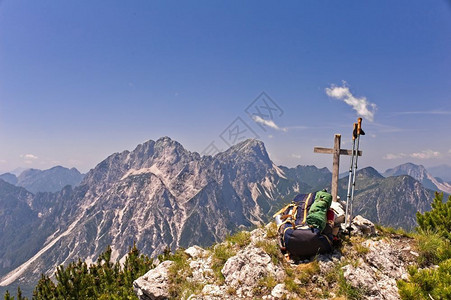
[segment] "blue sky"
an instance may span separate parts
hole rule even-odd
[[[210,143],[222,150],[242,138],[259,136],[275,163],[289,166],[313,164],[331,168],[331,156],[312,153],[315,146],[332,147],[334,133],[342,133],[342,149],[351,147],[352,125],[361,114],[365,133],[359,142],[364,153],[359,167],[372,166],[380,171],[407,162],[432,166],[451,163],[451,3],[446,1],[208,1],[21,1],[3,0],[0,6],[0,172],[10,171],[18,167],[46,169],[56,165],[76,167],[84,173],[112,153],[134,149],[137,144],[164,136],[170,136],[192,151],[205,152]],[[230,139],[227,133],[234,128],[240,132],[237,140]],[[342,157],[342,171],[349,169],[349,158]],[[259,98],[263,91],[268,98]]]

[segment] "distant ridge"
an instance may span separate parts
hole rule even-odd
[[[1,179],[6,182],[13,185],[16,185],[18,181],[17,177],[14,174],[10,173],[5,173],[0,175],[0,179]]]
[[[416,211],[423,212],[430,209],[430,205],[434,196],[434,192],[425,188],[419,181],[408,175],[393,176],[385,178],[378,173],[373,167],[368,167],[357,171],[356,176],[356,187],[353,205],[353,215],[361,214],[376,223],[389,226],[396,228],[403,228],[407,230],[412,230],[416,225]],[[346,200],[348,180],[347,178],[339,179],[339,194],[342,200]]]
[[[445,182],[439,179],[434,178],[426,169],[424,166],[411,163],[405,163],[394,168],[386,170],[383,175],[386,177],[393,176],[408,175],[419,181],[426,188],[435,191],[439,191],[443,192],[447,194],[451,194],[451,184]]]
[[[76,186],[80,184],[84,176],[75,168],[71,168],[71,169],[60,166],[56,166],[47,170],[31,169],[27,169],[21,172],[17,178],[14,174],[8,173],[0,175],[0,179],[2,179],[9,183],[22,187],[33,193],[42,192],[57,192],[67,185]]]

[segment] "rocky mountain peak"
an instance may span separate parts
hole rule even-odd
[[[394,168],[386,170],[384,174],[385,177],[391,176],[408,175],[414,178],[419,181],[421,181],[426,178],[427,178],[427,171],[425,167],[421,165],[416,165],[412,163],[405,163]]]
[[[358,176],[364,178],[384,178],[377,170],[372,167],[367,167],[362,169],[361,169],[356,172],[356,176]]]
[[[396,167],[392,169],[388,169],[383,175],[386,177],[391,176],[395,176],[406,175],[410,176],[421,183],[425,188],[435,191],[441,191],[450,194],[451,192],[451,183],[444,182],[435,178],[428,172],[424,166],[420,165],[416,165],[412,163],[407,163]]]
[[[0,179],[4,180],[4,181],[9,183],[13,185],[16,185],[18,181],[17,177],[14,174],[10,173],[5,173],[0,175]]]
[[[219,153],[214,157],[219,159],[224,160],[240,162],[246,162],[262,163],[268,166],[272,166],[272,162],[270,159],[263,142],[255,139],[248,139],[231,147],[227,150],[225,152]]]
[[[17,177],[17,181],[14,184],[25,188],[29,191],[33,193],[42,192],[57,192],[61,190],[64,186],[68,185],[77,186],[83,180],[83,175],[75,168],[71,168],[71,169],[60,166],[56,166],[46,170],[32,169],[25,170]]]

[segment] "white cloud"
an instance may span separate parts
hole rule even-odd
[[[24,154],[19,156],[24,159],[24,163],[29,164],[34,164],[32,163],[38,159],[39,158],[35,155],[31,154]]]
[[[371,122],[374,120],[374,115],[377,108],[376,104],[370,102],[364,97],[359,97],[361,98],[356,97],[350,92],[349,87],[346,86],[346,82],[343,82],[343,86],[339,86],[331,85],[331,87],[325,89],[327,96],[341,100],[342,100],[349,105],[356,111],[358,115],[366,119]]]
[[[303,157],[299,154],[293,154],[295,153],[291,154],[291,157],[298,159],[301,159]]]
[[[23,154],[25,155],[20,155],[20,157],[25,159],[28,160],[34,160],[38,159],[38,157],[32,154]]]
[[[427,159],[436,158],[440,156],[440,152],[436,151],[434,151],[429,149],[421,152],[413,153],[410,156],[413,158],[423,159]]]
[[[407,156],[406,154],[402,153],[396,154],[388,153],[383,156],[383,159],[388,160],[392,160],[402,158]]]
[[[420,152],[410,153],[409,154],[403,153],[399,153],[395,154],[391,153],[385,154],[382,159],[389,160],[393,160],[407,157],[411,158],[422,159],[431,159],[440,157],[440,152],[428,149]]]
[[[267,126],[276,130],[284,131],[288,131],[287,130],[286,128],[282,128],[277,125],[273,120],[268,120],[264,119],[259,116],[253,116],[253,120],[256,122],[265,126]]]

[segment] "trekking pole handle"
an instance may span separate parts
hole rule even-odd
[[[357,135],[360,135],[362,130],[361,128],[362,118],[358,118],[357,129]]]
[[[357,130],[358,126],[358,125],[359,124],[355,123],[353,125],[353,134],[352,139],[354,140],[356,139],[358,134],[358,128]]]

